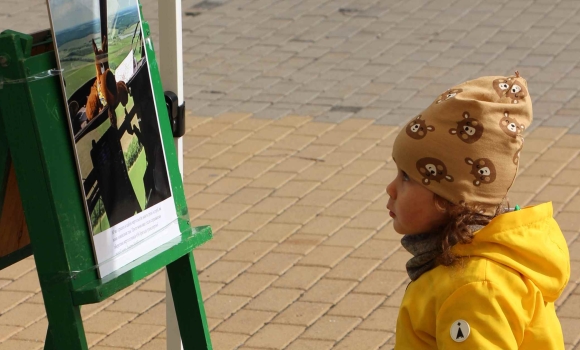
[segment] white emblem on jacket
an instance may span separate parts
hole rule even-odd
[[[468,323],[464,320],[459,319],[461,320],[457,320],[451,325],[450,334],[451,338],[456,342],[462,342],[466,340],[469,336],[470,332],[470,327]]]

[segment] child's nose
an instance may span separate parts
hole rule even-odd
[[[393,180],[386,188],[386,191],[387,195],[393,199],[396,199],[396,194],[394,182]]]

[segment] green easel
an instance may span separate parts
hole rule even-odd
[[[81,305],[99,302],[166,266],[184,349],[212,349],[207,323],[192,250],[210,239],[212,235],[210,226],[191,227],[188,218],[186,202],[178,166],[169,118],[164,107],[158,110],[161,121],[161,130],[178,218],[181,236],[138,259],[102,279],[98,279],[76,168],[59,77],[45,73],[57,68],[49,30],[32,36],[7,30],[0,35],[0,211],[3,203],[10,166],[14,166],[31,243],[0,259],[0,269],[33,254],[35,259],[49,324],[44,348],[63,350],[88,349],[80,311]],[[146,48],[149,59],[149,70],[153,83],[156,105],[163,106],[165,101],[153,48],[148,40]],[[149,36],[149,24],[143,23],[145,38]]]

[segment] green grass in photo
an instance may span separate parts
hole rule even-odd
[[[142,149],[137,159],[133,164],[129,171],[129,175],[130,181],[133,186],[134,191],[138,201],[142,209],[144,209],[146,205],[146,195],[144,186],[143,177],[145,173],[146,166],[147,166],[145,153]]]
[[[146,195],[143,180],[144,173],[147,165],[145,153],[142,148],[139,154],[128,172],[130,180],[141,208],[144,209],[146,205]],[[91,214],[91,224],[93,228],[93,236],[104,231],[110,227],[107,216],[105,212],[104,205],[100,199]]]
[[[106,215],[103,202],[99,199],[95,207],[95,208],[91,214],[91,223],[93,230],[93,236],[108,229],[110,226],[107,215]]]

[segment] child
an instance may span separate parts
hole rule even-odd
[[[414,257],[407,262],[407,271],[412,281],[407,287],[398,316],[395,349],[408,350],[433,349],[564,349],[561,327],[553,305],[570,279],[570,265],[567,244],[552,214],[551,202],[510,212],[502,204],[517,174],[519,155],[523,145],[522,133],[532,120],[532,107],[525,80],[517,73],[513,77],[484,77],[463,83],[442,94],[420,115],[414,118],[398,135],[393,146],[393,159],[398,169],[398,176],[386,187],[389,198],[388,207],[396,231],[403,235],[402,244]]]

